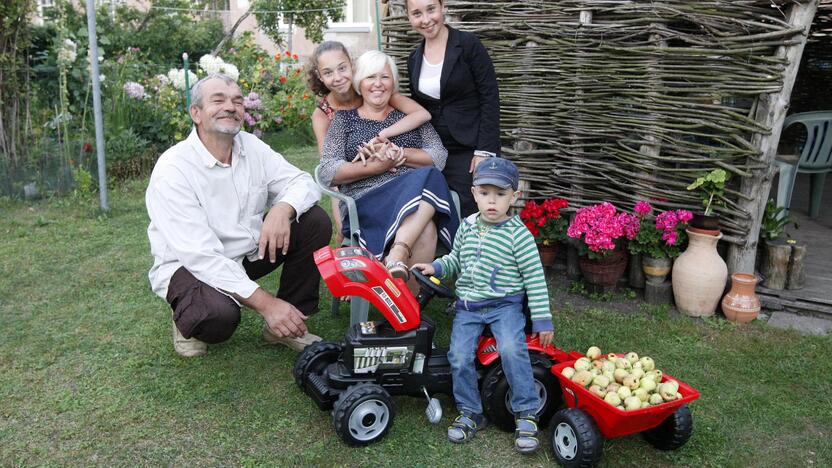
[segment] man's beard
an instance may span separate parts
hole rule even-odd
[[[232,114],[227,114],[222,116],[218,116],[215,121],[215,130],[219,133],[231,135],[235,135],[239,133],[242,127],[242,122],[236,120],[236,115]],[[235,119],[235,123],[233,124],[226,123],[221,121],[222,117],[231,117]]]

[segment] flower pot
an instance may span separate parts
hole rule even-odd
[[[664,282],[667,275],[671,272],[671,268],[673,263],[672,259],[668,258],[654,258],[646,255],[642,257],[642,268],[646,277],[646,282],[653,284],[660,284]]]
[[[727,276],[727,265],[719,255],[716,248],[721,234],[714,236],[695,232],[687,228],[689,239],[689,246],[675,261],[672,268],[672,287],[677,308],[684,314],[694,317],[704,317],[713,315],[725,288]]]
[[[626,269],[627,263],[627,254],[622,250],[616,249],[606,257],[599,259],[591,259],[587,256],[583,256],[579,258],[579,264],[581,272],[587,283],[603,287],[615,286],[618,281],[623,275]]]
[[[731,275],[732,283],[732,287],[728,294],[726,294],[721,303],[723,312],[729,321],[737,323],[747,323],[755,319],[758,315],[761,308],[760,299],[756,296],[755,289],[758,279],[755,275],[744,273],[735,273]]]
[[[548,244],[538,243],[537,248],[540,256],[541,262],[544,267],[551,267],[554,265],[558,250],[558,244],[555,242],[553,242]]]

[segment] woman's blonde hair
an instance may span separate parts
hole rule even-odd
[[[393,92],[398,92],[399,78],[397,67],[393,59],[385,53],[375,50],[371,50],[362,54],[355,62],[355,67],[353,75],[353,87],[357,94],[361,95],[360,86],[361,81],[369,76],[379,72],[384,69],[387,64],[390,68],[393,80]]]

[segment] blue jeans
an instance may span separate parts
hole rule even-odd
[[[534,415],[539,406],[539,397],[536,390],[524,332],[525,322],[521,304],[509,303],[502,303],[475,311],[469,311],[457,304],[448,356],[452,370],[454,398],[459,411],[468,414],[483,414],[481,398],[478,390],[477,375],[475,366],[476,348],[485,324],[489,325],[496,340],[501,362],[512,392],[511,407],[516,418]]]

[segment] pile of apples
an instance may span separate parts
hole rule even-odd
[[[561,371],[564,376],[588,389],[592,394],[602,399],[607,403],[621,410],[630,411],[657,405],[682,398],[679,392],[678,382],[669,379],[662,384],[663,372],[656,368],[654,360],[648,356],[640,357],[634,352],[630,352],[622,357],[614,353],[603,355],[599,347],[593,345],[587,351],[585,356],[575,361],[572,367],[566,367]]]

